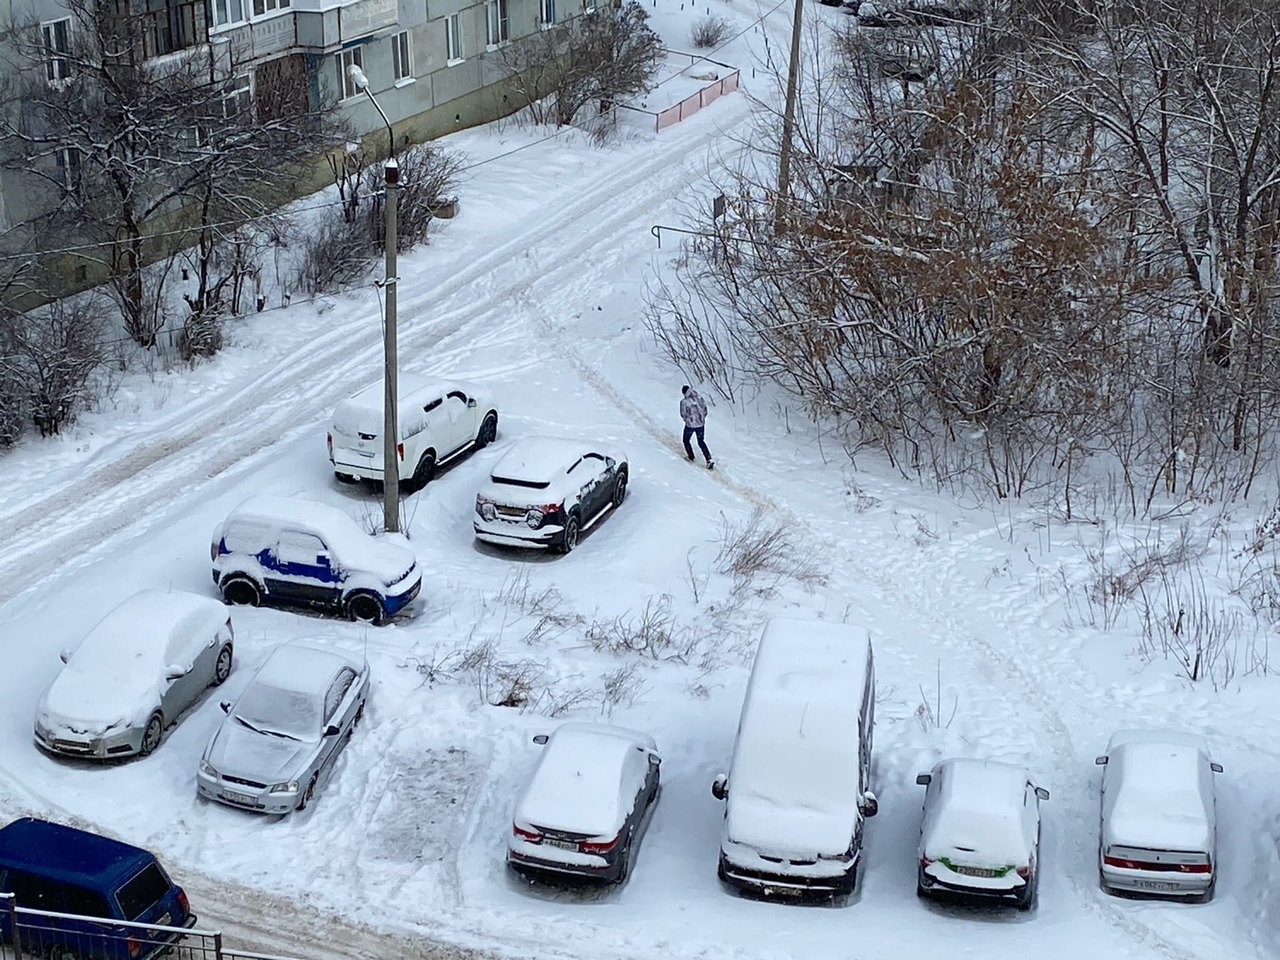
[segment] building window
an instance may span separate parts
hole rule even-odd
[[[43,48],[47,80],[52,84],[62,83],[71,77],[71,62],[69,58],[71,51],[70,43],[71,21],[69,17],[60,20],[43,23],[41,27]]]
[[[349,99],[359,95],[363,92],[357,87],[350,75],[350,68],[354,66],[363,69],[362,52],[362,47],[355,47],[339,52],[335,57],[338,73],[338,80],[339,88],[342,92],[342,99]]]
[[[540,0],[541,4],[541,25],[545,28],[552,26],[556,23],[556,11],[555,0]]]
[[[455,13],[445,18],[447,61],[451,63],[461,61],[463,57],[462,37],[459,14]]]
[[[269,13],[273,13],[290,8],[291,0],[253,0],[253,12],[255,16],[264,16]]]
[[[243,0],[212,0],[213,23],[215,27],[244,22],[246,18]]]
[[[244,114],[248,114],[251,109],[253,84],[251,75],[236,76],[228,83],[223,102],[224,116],[229,119]]]
[[[79,193],[81,178],[81,155],[77,148],[60,148],[56,155],[60,178],[69,193]]]
[[[489,0],[486,4],[487,36],[487,44],[492,47],[509,41],[508,0]]]
[[[392,44],[394,79],[398,81],[413,77],[413,73],[410,35],[408,31],[402,31],[392,37]]]
[[[178,52],[202,44],[206,38],[206,0],[128,0],[123,5],[124,9],[137,18],[142,34],[143,56],[148,59]]]

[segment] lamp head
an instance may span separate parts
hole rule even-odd
[[[363,92],[367,90],[369,86],[369,82],[367,77],[359,65],[351,64],[348,68],[348,75],[357,89]]]

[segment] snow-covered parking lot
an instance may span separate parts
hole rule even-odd
[[[1048,548],[1030,520],[963,508],[901,480],[870,458],[856,471],[791,410],[785,418],[771,400],[712,407],[707,439],[718,461],[714,472],[684,461],[676,414],[682,380],[655,355],[641,321],[645,280],[679,255],[667,247],[656,251],[649,227],[680,222],[717,150],[730,148],[752,113],[748,98],[730,95],[659,137],[638,134],[601,150],[568,136],[538,144],[539,135],[507,126],[459,135],[455,143],[477,159],[528,147],[474,170],[462,197],[463,215],[401,263],[401,361],[406,372],[465,378],[491,387],[502,409],[498,443],[447,468],[404,507],[424,581],[411,615],[382,629],[270,609],[235,608],[236,668],[219,694],[208,696],[175,726],[151,758],[105,766],[53,760],[34,749],[31,716],[39,696],[60,668],[58,654],[128,594],[152,586],[210,594],[209,533],[235,504],[256,493],[317,498],[376,526],[379,496],[370,489],[337,484],[325,455],[325,428],[334,404],[377,379],[381,357],[378,301],[371,291],[268,312],[236,325],[222,357],[195,370],[125,378],[112,407],[87,417],[59,441],[31,442],[0,460],[0,813],[34,813],[91,826],[156,852],[193,892],[193,909],[211,924],[271,931],[273,951],[307,957],[317,927],[351,955],[387,956],[380,935],[547,957],[1067,957],[1176,959],[1275,957],[1280,750],[1270,732],[1279,714],[1264,678],[1237,684],[1228,694],[1180,684],[1167,669],[1135,663],[1123,640],[1063,626],[1062,599],[1039,569],[1072,561],[1067,533]],[[742,900],[727,894],[715,878],[723,806],[709,795],[734,736],[753,643],[771,613],[835,619],[865,625],[874,637],[879,692],[874,785],[881,811],[868,825],[863,889],[844,907],[810,909]],[[620,889],[576,897],[513,880],[503,864],[514,798],[539,749],[529,741],[564,719],[606,718],[652,735],[663,754],[663,794],[629,881]],[[264,819],[196,799],[196,763],[221,715],[217,700],[235,695],[279,642],[316,638],[369,658],[374,684],[364,722],[307,812]],[[1205,906],[1114,900],[1097,890],[1098,771],[1094,759],[1115,727],[1178,724],[1205,734],[1226,771],[1217,779],[1221,861],[1216,901]],[[1031,915],[934,907],[914,895],[922,789],[915,784],[939,759],[960,754],[1025,764],[1053,798],[1044,803],[1040,906]],[[596,438],[627,451],[632,468],[629,498],[568,556],[515,552],[476,545],[471,520],[477,486],[513,440],[542,433]],[[778,531],[772,561],[731,570],[734,543],[755,531]],[[749,62],[751,34],[719,57]]]

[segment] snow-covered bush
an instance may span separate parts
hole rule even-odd
[[[719,45],[729,36],[730,24],[725,18],[709,14],[696,22],[691,29],[691,41],[696,48],[702,49],[713,48]]]

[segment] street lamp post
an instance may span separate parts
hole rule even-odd
[[[397,205],[398,171],[392,125],[370,88],[368,79],[360,67],[353,64],[347,69],[353,84],[365,93],[386,125],[389,139],[389,152],[385,167],[385,194],[386,226],[385,230],[384,392],[384,528],[387,533],[399,532],[399,478],[398,399],[397,317]]]

